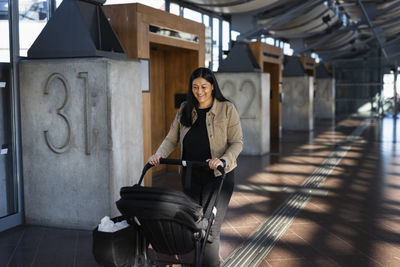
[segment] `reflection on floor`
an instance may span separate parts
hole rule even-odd
[[[248,237],[260,228],[277,214],[277,210],[287,205],[287,199],[299,193],[312,197],[302,207],[297,209],[296,216],[280,222],[285,229],[273,243],[269,237],[269,248],[259,250],[259,259],[247,266],[400,266],[400,145],[396,142],[400,136],[400,127],[395,119],[389,118],[373,118],[359,137],[349,141],[348,137],[366,118],[353,117],[338,121],[334,124],[330,121],[317,121],[315,132],[284,132],[282,140],[271,144],[272,153],[262,157],[241,156],[238,161],[239,165],[236,171],[236,186],[221,233],[221,243],[220,256],[227,266],[230,259],[249,241]],[[0,266],[98,266],[93,259],[91,252],[91,232],[30,226],[22,226],[0,233]],[[308,184],[303,184],[325,160],[344,147],[348,150],[319,187],[308,192]],[[179,187],[179,179],[170,179],[169,186]],[[168,179],[161,179],[158,183],[165,183]]]

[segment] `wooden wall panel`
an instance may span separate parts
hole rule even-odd
[[[151,112],[150,97],[150,93],[146,92],[145,92],[143,93],[142,94],[142,100],[143,122],[143,142],[144,156],[144,164],[146,164],[148,159],[152,154],[151,146]],[[152,169],[150,169],[146,174],[144,180],[144,185],[147,186],[151,186],[152,184]]]
[[[270,99],[270,136],[271,140],[273,139],[277,139],[281,137],[281,104],[280,95],[282,91],[281,84],[282,80],[282,76],[281,65],[268,63],[264,63],[263,68],[264,72],[270,73],[271,98]]]
[[[188,33],[192,33],[198,35],[200,43],[204,43],[205,28],[204,24],[198,23],[173,14],[149,7],[141,4],[137,4],[137,9],[139,13],[143,14],[142,19],[143,23],[155,25],[177,30]]]
[[[134,25],[138,25],[137,9],[136,5],[125,4],[123,5],[109,5],[101,6],[106,16],[109,20],[111,24],[127,55],[127,59],[138,59],[138,40],[144,37],[142,35],[138,36],[138,32],[137,27],[131,27]]]
[[[257,62],[262,69],[262,65],[261,48],[259,44],[259,42],[254,42],[249,44],[249,47],[257,61]]]
[[[198,43],[173,38],[152,33],[149,33],[149,41],[152,43],[156,43],[174,47],[177,47],[186,49],[197,50],[198,48]]]
[[[205,25],[192,21],[185,18],[143,5],[135,3],[136,4],[129,4],[107,5],[102,7],[106,17],[110,19],[111,24],[126,52],[128,59],[150,58],[149,45],[150,42],[185,48],[200,51],[198,54],[198,66],[204,66],[205,54]],[[198,43],[192,42],[170,37],[155,34],[149,32],[149,25],[151,24],[177,30],[188,33],[195,34],[199,39]]]
[[[264,63],[282,64],[282,49],[278,47],[273,46],[257,41],[258,42],[253,42],[249,44],[249,46],[258,63],[261,69],[262,68]]]
[[[174,106],[174,102],[175,94],[180,93],[186,94],[188,90],[188,84],[191,73],[198,67],[197,62],[198,53],[194,51],[178,49],[174,49],[169,51],[166,55],[166,61],[165,65],[166,69],[166,91],[167,89],[166,98],[166,117],[166,121],[168,125],[174,118],[177,110]]]
[[[166,97],[165,99],[166,103],[165,107],[166,119],[166,128],[168,129],[174,118],[178,110],[175,106],[175,94],[186,94],[188,89],[188,84],[191,73],[198,67],[198,52],[190,50],[176,49],[171,48],[165,55],[166,87]],[[178,147],[171,155],[170,157],[175,158],[180,158],[180,147]],[[177,170],[173,167],[169,167],[168,170]]]
[[[301,55],[299,58],[299,59],[302,64],[304,69],[307,73],[309,76],[313,76],[315,79],[315,75],[316,63],[314,59],[308,56]]]
[[[178,110],[175,106],[175,94],[183,94],[187,93],[188,87],[188,82],[192,71],[198,67],[198,52],[174,47],[156,44],[151,44],[150,60],[151,66],[151,89],[152,135],[152,153],[155,153],[161,143],[167,134]],[[173,166],[161,166],[153,169],[154,176],[165,171],[175,171],[178,169]],[[180,158],[180,146],[171,153],[170,158]]]
[[[137,44],[138,54],[138,58],[150,58],[150,51],[149,30],[149,26],[148,24],[143,22],[143,14],[139,12],[137,14],[137,27],[136,25],[138,36]]]
[[[150,76],[151,104],[150,102],[151,110],[151,114],[152,122],[151,126],[152,154],[154,154],[164,139],[167,133],[165,126],[165,80],[164,51],[160,50],[156,48],[150,48]],[[165,165],[160,165],[160,166],[153,168],[153,173],[156,175],[161,172],[165,171]]]

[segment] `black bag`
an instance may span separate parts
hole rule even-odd
[[[93,254],[95,259],[97,263],[103,266],[110,267],[124,267],[133,266],[135,263],[135,254],[137,248],[136,243],[138,235],[138,230],[137,225],[133,224],[128,227],[115,232],[102,232],[98,231],[98,226],[93,231]],[[124,220],[124,216],[114,218],[110,219],[115,223]]]

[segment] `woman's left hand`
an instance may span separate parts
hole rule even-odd
[[[223,167],[224,165],[222,161],[218,158],[212,158],[214,159],[209,159],[205,161],[209,163],[209,165],[210,169],[214,170],[217,169],[218,166],[222,166]]]

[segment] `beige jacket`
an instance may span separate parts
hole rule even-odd
[[[225,170],[227,174],[237,166],[236,160],[243,147],[243,138],[241,125],[239,116],[233,104],[227,101],[221,102],[216,99],[215,98],[212,107],[207,114],[206,120],[206,124],[210,145],[210,149],[212,158],[219,158],[225,160],[226,164]],[[168,134],[158,149],[156,153],[163,158],[167,158],[169,154],[173,151],[180,141],[181,146],[181,158],[182,156],[182,146],[183,140],[190,128],[185,126],[180,123],[180,118],[184,105],[181,106],[173,122],[172,123]],[[195,109],[192,110],[192,119],[194,123],[197,118],[197,113]],[[221,175],[218,171],[214,171],[216,176]]]

